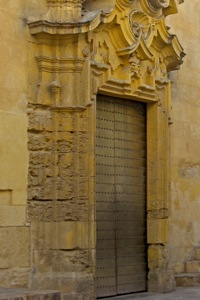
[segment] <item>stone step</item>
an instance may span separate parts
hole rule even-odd
[[[43,291],[37,290],[19,289],[15,288],[13,289],[0,287],[0,300],[61,300],[61,293],[57,291]]]
[[[175,276],[176,286],[179,287],[200,287],[200,273],[182,273],[184,274],[179,274]]]
[[[200,260],[200,247],[196,247],[198,248],[195,248],[195,250],[194,254],[195,260]]]
[[[196,260],[192,261],[187,261],[185,265],[185,269],[186,273],[196,273],[200,272],[200,260]]]

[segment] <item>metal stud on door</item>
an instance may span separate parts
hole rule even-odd
[[[123,99],[113,98],[101,95],[98,95],[97,104],[96,135],[96,207],[97,229],[97,277],[96,281],[97,297],[103,297],[142,291],[146,290],[146,212],[146,139],[145,104]]]

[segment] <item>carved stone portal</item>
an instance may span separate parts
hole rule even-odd
[[[106,11],[101,5],[101,1],[85,1],[47,0],[47,12],[29,23],[30,34],[34,37],[34,43],[30,43],[30,65],[34,66],[30,71],[30,95],[28,107],[29,129],[29,149],[30,157],[28,202],[32,241],[32,272],[30,280],[32,287],[61,289],[75,298],[79,296],[89,299],[95,298],[95,177],[95,114],[97,93],[143,102],[147,103],[147,230],[148,255],[148,291],[164,292],[172,290],[174,281],[173,270],[168,270],[168,256],[167,252],[168,242],[169,195],[168,186],[168,127],[171,122],[170,111],[170,80],[168,74],[180,67],[184,55],[183,50],[176,36],[169,33],[165,20],[166,15],[177,12],[178,5],[175,0],[114,0],[109,2]]]

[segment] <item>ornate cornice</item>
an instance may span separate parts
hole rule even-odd
[[[177,0],[116,0],[114,8],[108,12],[104,12],[100,10],[94,11],[84,11],[83,0],[47,0],[48,10],[46,14],[42,15],[40,19],[29,23],[30,32],[34,36],[43,44],[54,41],[61,43],[65,42],[73,44],[75,40],[77,44],[74,57],[59,57],[55,58],[39,54],[36,58],[38,68],[41,73],[45,72],[61,74],[62,73],[81,73],[92,68],[93,80],[93,93],[94,95],[100,86],[106,92],[110,89],[113,93],[117,91],[130,97],[142,98],[151,101],[156,100],[156,82],[160,82],[163,86],[168,83],[168,72],[178,69],[182,62],[184,55],[183,49],[176,36],[170,33],[165,23],[165,15],[176,12],[178,4]],[[59,88],[51,84],[51,90],[58,94]]]

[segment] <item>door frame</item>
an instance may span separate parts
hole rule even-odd
[[[169,140],[170,134],[169,125],[171,124],[170,120],[170,97],[171,85],[169,81],[164,83],[164,84],[157,81],[156,88],[159,93],[160,98],[157,101],[151,102],[142,98],[136,98],[124,96],[122,97],[127,99],[146,103],[146,130],[147,172],[147,189],[146,193],[147,209],[147,266],[148,270],[147,283],[147,291],[158,292],[166,292],[174,289],[174,272],[168,266],[168,247],[169,237],[168,233],[169,203]],[[97,92],[100,94],[121,98],[121,95],[113,93],[112,91],[108,92],[107,88],[99,87]],[[97,91],[94,96],[95,96],[93,116],[94,128],[96,128],[96,99]],[[95,147],[95,132],[94,134],[93,147]],[[93,168],[95,169],[95,155]],[[165,285],[167,281],[169,285]]]

